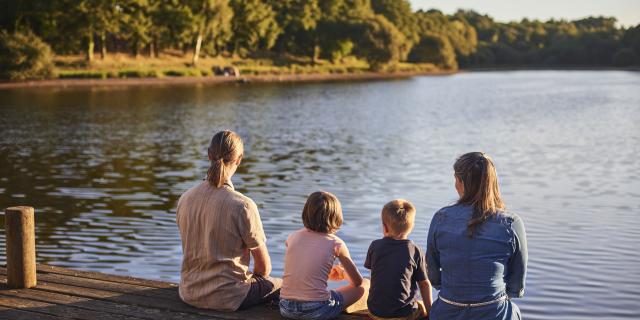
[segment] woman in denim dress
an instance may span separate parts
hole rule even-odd
[[[473,152],[462,155],[454,164],[455,186],[460,197],[455,205],[440,209],[432,219],[428,235],[427,253],[428,275],[433,286],[441,292],[431,308],[430,320],[453,319],[474,319],[493,320],[522,319],[520,310],[511,299],[523,297],[527,263],[527,243],[523,222],[516,214],[507,212],[500,195],[495,167],[490,157],[480,152]]]

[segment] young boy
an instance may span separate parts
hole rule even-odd
[[[432,302],[432,288],[427,276],[427,270],[423,252],[407,237],[413,229],[416,210],[408,200],[397,199],[387,203],[381,211],[384,238],[373,241],[369,248],[364,266],[371,270],[371,285],[367,302],[370,315],[373,319],[419,319],[427,316]],[[418,287],[422,296],[422,302],[417,301],[417,295]]]

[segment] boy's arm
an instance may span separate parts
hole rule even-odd
[[[431,284],[428,280],[424,280],[418,282],[423,303],[428,315],[430,311],[433,299],[432,298],[432,288]]]
[[[361,285],[363,281],[363,279],[357,268],[351,258],[348,250],[346,245],[342,244],[337,244],[335,248],[336,252],[335,253],[343,267],[345,271],[347,277],[349,281],[353,286],[357,287]]]

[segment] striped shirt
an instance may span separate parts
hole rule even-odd
[[[220,188],[215,188],[206,181],[190,189],[181,196],[178,203],[176,220],[180,231],[183,254],[179,292],[181,299],[185,302],[196,307],[227,311],[237,310],[247,295],[250,288],[251,273],[249,272],[250,250],[265,244],[266,240],[258,210],[254,202],[249,198],[234,190],[230,181]]]

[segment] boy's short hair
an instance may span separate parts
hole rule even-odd
[[[336,196],[328,192],[322,191],[318,191],[309,195],[304,207],[302,214],[303,223],[305,227],[313,231],[324,233],[334,233],[341,227],[343,220],[341,205]]]
[[[382,220],[392,234],[399,235],[407,233],[412,229],[414,222],[416,210],[412,203],[403,199],[397,199],[389,202],[383,207],[381,215],[382,216]]]

